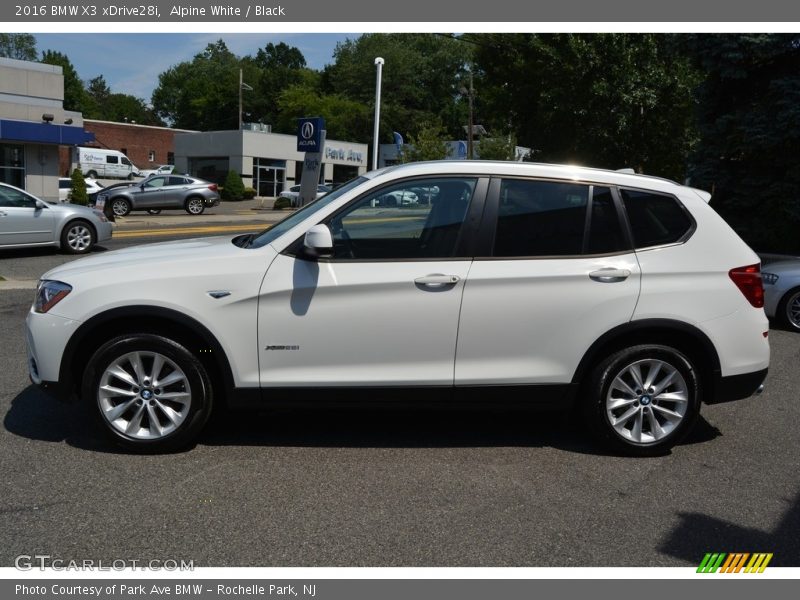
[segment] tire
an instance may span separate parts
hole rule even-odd
[[[85,254],[90,252],[96,243],[96,233],[91,224],[83,220],[75,220],[67,223],[62,230],[60,239],[61,245],[61,249],[65,252],[71,254]]]
[[[87,177],[93,179],[97,179],[97,172],[93,170],[91,170],[87,172]]]
[[[192,196],[186,200],[184,207],[187,213],[191,215],[200,215],[204,213],[205,207],[204,200],[200,197],[196,196]]]
[[[160,209],[147,209],[148,214],[153,215],[157,215],[161,213],[163,211]]]
[[[658,456],[666,453],[690,431],[698,418],[702,394],[701,383],[696,369],[685,355],[672,347],[656,345],[639,345],[617,352],[599,363],[590,376],[589,384],[585,389],[584,418],[590,430],[599,440],[619,453],[634,456]],[[639,381],[645,385],[636,385],[637,373]]]
[[[131,173],[127,176],[127,180],[130,181],[131,181],[135,178],[134,177],[133,173]]]
[[[123,217],[129,214],[132,210],[130,202],[124,198],[115,198],[111,200],[111,205],[112,211],[116,217]]]
[[[139,453],[156,453],[177,451],[190,446],[196,439],[209,417],[213,403],[212,385],[204,366],[186,347],[171,339],[152,334],[130,334],[115,338],[99,348],[89,361],[83,380],[82,397],[88,401],[103,430],[116,443],[129,450]]]
[[[779,302],[776,312],[776,316],[779,322],[784,328],[794,331],[800,331],[800,287],[796,287],[786,292]]]

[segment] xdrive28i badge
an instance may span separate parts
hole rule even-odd
[[[264,349],[268,351],[272,350],[279,351],[290,351],[299,350],[300,346],[298,345],[267,345]]]

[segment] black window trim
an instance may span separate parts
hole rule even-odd
[[[489,176],[473,173],[453,173],[439,174],[431,173],[396,179],[362,193],[334,212],[315,224],[328,224],[335,218],[366,197],[379,193],[384,189],[408,182],[436,179],[474,179],[476,183],[456,245],[456,255],[451,257],[407,258],[344,259],[329,257],[312,258],[302,252],[305,234],[301,235],[284,249],[280,254],[297,259],[312,262],[346,264],[414,262],[461,262],[474,260],[480,227],[484,218],[487,194],[490,180]]]
[[[645,188],[641,188],[625,185],[627,186],[613,186],[613,192],[616,196],[616,200],[619,204],[618,209],[621,215],[624,215],[625,229],[628,233],[629,241],[634,252],[639,252],[671,247],[684,244],[691,238],[697,229],[697,223],[691,212],[687,209],[683,203],[677,195]],[[634,240],[633,231],[622,197],[622,191],[627,190],[655,195],[664,196],[673,199],[689,220],[690,226],[686,232],[676,241],[657,245],[637,247]]]
[[[484,217],[479,234],[478,252],[473,259],[477,261],[555,260],[560,260],[592,258],[627,255],[635,252],[629,225],[620,196],[614,184],[592,181],[557,178],[496,175],[491,177],[484,213]],[[591,211],[595,187],[601,187],[610,189],[627,248],[612,252],[606,253],[567,255],[496,256],[493,255],[494,241],[496,230],[502,181],[510,179],[537,182],[559,183],[575,185],[583,185],[589,188],[589,195],[587,204],[583,248],[587,242]],[[626,185],[624,189],[633,189]]]

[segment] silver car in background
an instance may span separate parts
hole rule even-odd
[[[768,317],[774,318],[782,325],[794,331],[800,331],[800,259],[795,259],[776,262],[764,265],[762,272],[762,280],[764,289],[765,303],[764,308]]]
[[[0,183],[0,248],[9,248],[43,246],[55,246],[68,253],[75,254],[84,254],[90,252],[96,243],[112,239],[112,225],[103,213],[84,206],[67,203],[48,203],[19,188],[6,184]]]
[[[97,196],[97,202],[109,205],[115,216],[122,217],[134,210],[145,210],[152,214],[157,214],[163,209],[182,209],[192,215],[200,215],[207,208],[217,205],[220,200],[218,186],[213,183],[186,175],[153,175],[140,182],[126,186],[114,188],[107,192],[103,190]]]

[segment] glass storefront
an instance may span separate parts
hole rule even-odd
[[[0,182],[6,183],[24,189],[25,187],[25,177],[24,146],[13,144],[0,144]]]
[[[258,196],[267,197],[277,197],[283,189],[285,178],[286,164],[286,160],[280,160],[260,158],[253,158],[253,186],[256,190]]]
[[[188,167],[189,165],[189,173],[193,176],[212,182],[223,185],[229,169],[229,157],[197,157],[195,158],[189,158]]]

